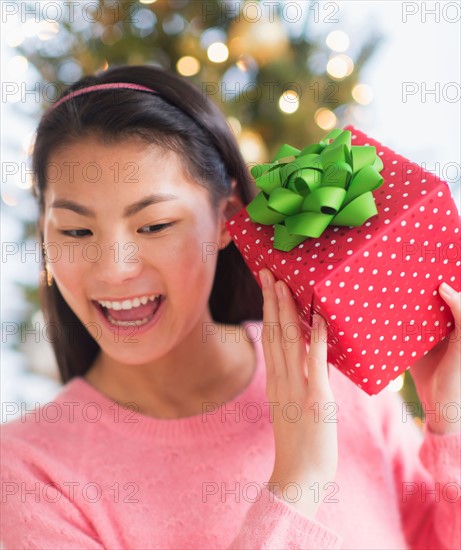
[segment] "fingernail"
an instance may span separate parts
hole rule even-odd
[[[445,282],[443,282],[440,286],[440,290],[443,292],[448,296],[454,295],[456,291],[449,285]]]
[[[275,288],[278,298],[283,298],[285,295],[285,289],[283,285],[284,284],[279,283],[277,284],[275,284]]]
[[[267,287],[269,284],[269,278],[267,274],[264,270],[260,270],[262,271],[259,271],[259,276],[261,283],[263,287]]]

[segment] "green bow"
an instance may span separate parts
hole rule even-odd
[[[319,237],[328,225],[351,226],[360,226],[377,212],[372,192],[383,184],[383,179],[379,172],[383,169],[383,164],[374,146],[351,146],[351,131],[334,129],[319,142],[300,150],[286,144],[279,149],[272,163],[262,164],[253,167],[250,172],[255,179],[256,186],[262,190],[247,206],[248,215],[253,222],[265,225],[274,225],[274,248],[289,252],[308,237]]]

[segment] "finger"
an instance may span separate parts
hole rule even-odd
[[[316,312],[313,317],[309,351],[307,357],[307,361],[308,383],[319,388],[325,388],[329,387],[329,383],[327,365],[327,328],[325,320]]]
[[[277,380],[282,377],[286,377],[286,367],[284,354],[281,341],[281,331],[279,315],[278,299],[275,292],[274,284],[275,280],[270,269],[263,268],[260,272],[260,278],[262,275],[262,283],[264,282],[264,278],[267,277],[267,283],[263,287],[263,295],[264,299],[263,308],[263,333],[266,335],[263,341],[267,349],[272,360],[272,373]]]
[[[452,288],[451,286],[444,282],[439,287],[439,292],[444,301],[448,304],[450,308],[456,323],[457,327],[459,327],[461,323],[461,293]]]
[[[301,387],[306,384],[305,372],[306,356],[305,342],[298,320],[298,314],[295,301],[288,285],[283,281],[280,280],[275,283],[275,287],[281,289],[281,295],[279,298],[279,316],[282,328],[282,347],[284,351],[286,360],[288,379],[294,383],[297,387]]]

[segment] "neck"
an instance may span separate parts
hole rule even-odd
[[[136,410],[141,413],[160,418],[177,418],[200,414],[204,402],[220,404],[234,397],[251,379],[254,365],[252,344],[243,337],[243,327],[216,323],[211,320],[205,324],[201,322],[178,344],[165,355],[155,361],[144,364],[127,365],[101,351],[92,367],[84,377],[90,384],[113,400],[121,404],[136,403]]]

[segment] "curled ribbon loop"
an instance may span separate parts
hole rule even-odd
[[[279,149],[272,163],[260,164],[252,168],[251,173],[255,180],[256,185],[261,191],[247,206],[248,215],[253,222],[265,225],[274,225],[274,248],[284,251],[290,251],[309,237],[318,238],[329,225],[338,226],[359,226],[378,213],[376,208],[372,191],[381,186],[384,181],[380,173],[384,165],[373,146],[351,146],[351,131],[334,129],[319,142],[300,150],[286,144]]]

